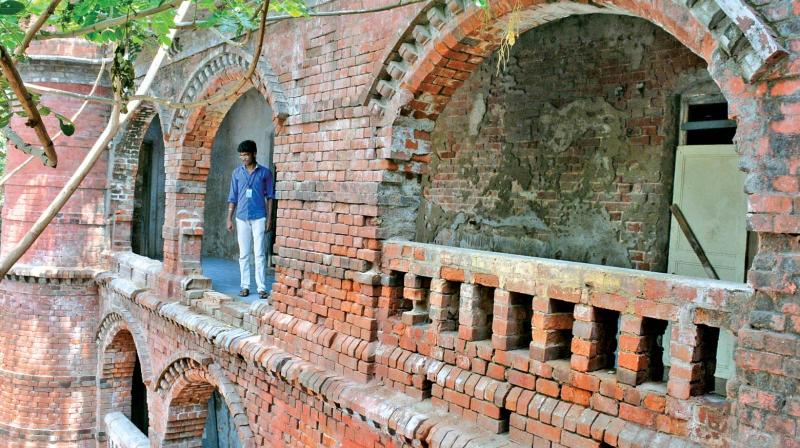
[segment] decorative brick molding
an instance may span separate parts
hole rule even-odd
[[[699,442],[698,433],[710,437],[726,437],[719,429],[691,417],[698,412],[715,412],[714,399],[692,397],[709,391],[703,381],[709,370],[703,360],[716,357],[716,338],[712,350],[706,349],[708,336],[698,330],[706,325],[738,331],[746,320],[734,314],[751,300],[753,292],[748,286],[655,273],[392,240],[384,243],[383,266],[387,274],[381,308],[382,343],[378,352],[378,377],[395,389],[419,398],[431,397],[433,403],[496,433],[510,431],[511,440],[528,445],[536,436],[576,443],[584,436],[619,447],[617,439],[654,443],[670,434],[686,443]],[[429,309],[430,319],[409,319],[392,313],[391,303],[402,298],[417,301],[419,288],[433,296],[445,281],[460,307],[453,314],[459,329],[434,324],[440,311]],[[672,323],[670,380],[652,379],[644,386],[638,386],[661,361],[649,358],[647,336],[653,325],[642,327],[648,319]],[[552,329],[564,329],[573,336],[567,354],[559,347],[563,339],[550,337]],[[637,425],[634,436],[621,429],[627,422]],[[572,412],[579,423],[568,424]],[[572,309],[572,316],[565,320],[565,309]],[[554,306],[553,301],[575,305]],[[589,419],[583,430],[579,421]],[[426,283],[408,279],[427,278]],[[404,282],[391,281],[402,275]]]
[[[199,100],[210,94],[209,88],[214,85],[214,79],[227,72],[238,75],[245,74],[252,60],[252,53],[227,45],[222,45],[210,51],[198,65],[196,69],[180,92],[178,97],[180,102],[190,102]],[[289,104],[278,80],[268,61],[262,57],[258,63],[252,84],[264,97],[272,108],[277,120],[285,120],[290,114]],[[169,109],[163,113],[164,119],[164,134],[168,140],[175,137],[183,137],[194,125],[192,124],[198,115],[197,109]],[[226,102],[228,107],[235,102],[235,98]]]
[[[459,0],[448,0],[423,9],[388,54],[367,95],[361,97],[373,113],[381,117],[386,110],[393,117],[398,107],[420,110],[415,105],[407,103],[420,88],[434,96],[434,111],[424,111],[429,114],[441,109],[447,102],[438,98],[449,96],[466,78],[460,72],[467,73],[500,46],[500,39],[505,33],[504,22],[514,6],[511,2],[492,4],[492,22],[485,26],[480,18],[483,12],[470,3]],[[574,14],[604,13],[637,15],[657,23],[693,50],[708,60],[714,59],[724,63],[730,61],[747,80],[752,82],[770,71],[777,61],[789,55],[777,38],[777,34],[763,18],[743,0],[683,0],[679,2],[683,11],[664,5],[654,7],[650,1],[629,2],[609,0],[588,5],[582,2],[566,1],[547,3],[536,0],[520,2],[521,10],[520,32],[524,32],[538,25]],[[716,48],[710,50],[699,37],[705,33],[711,34]],[[435,67],[445,71],[436,81]],[[684,21],[674,20],[680,15],[686,16]],[[399,102],[392,99],[401,91]],[[705,31],[699,33],[701,25]]]

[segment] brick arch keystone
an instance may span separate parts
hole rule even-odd
[[[499,47],[514,2],[492,2],[492,20],[486,24],[484,12],[465,0],[441,0],[422,10],[387,55],[372,84],[362,99],[373,115],[384,118],[383,123],[392,124],[398,116],[435,117],[444,107],[452,94],[478,65]],[[708,1],[686,0],[666,1],[640,0],[603,0],[591,2],[567,0],[555,2],[539,0],[520,0],[520,32],[524,32],[542,24],[577,14],[606,13],[638,16],[662,28],[709,63],[730,70],[750,83],[764,76],[782,59],[788,55],[768,23],[743,0],[718,0]]]
[[[177,446],[199,440],[202,436],[206,412],[207,403],[214,390],[218,391],[236,422],[238,436],[244,448],[255,447],[255,440],[241,397],[220,366],[211,362],[210,358],[202,358],[195,354],[189,354],[182,357],[177,357],[167,365],[159,376],[155,390],[163,397],[166,408],[165,421],[157,422],[161,435],[159,439],[163,446]],[[240,415],[246,418],[235,418]]]

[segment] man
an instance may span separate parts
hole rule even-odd
[[[238,145],[238,153],[243,165],[233,170],[228,201],[227,228],[229,232],[233,232],[233,219],[235,211],[237,237],[240,255],[239,260],[241,280],[239,296],[246,297],[250,295],[250,267],[253,244],[255,245],[255,261],[257,290],[260,298],[267,299],[269,294],[266,285],[266,259],[264,239],[265,233],[272,231],[272,206],[274,185],[272,173],[269,169],[256,163],[257,144],[251,140],[245,140]]]

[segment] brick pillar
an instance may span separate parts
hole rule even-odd
[[[94,337],[97,329],[98,297],[93,278],[95,269],[102,268],[108,240],[105,211],[105,189],[107,185],[107,156],[103,155],[71,198],[33,246],[0,283],[0,446],[41,446],[50,442],[62,447],[94,445],[96,353]],[[79,165],[107,122],[110,109],[105,105],[89,104],[76,122],[76,133],[70,137],[61,136],[54,142],[59,157],[57,169],[50,168],[35,159],[6,183],[2,228],[2,253],[8,253],[44,211]],[[28,81],[66,90],[88,93],[99,66],[67,61],[33,60],[21,67]],[[81,100],[43,95],[40,101],[57,112],[70,117],[81,105]],[[33,130],[25,126],[23,120],[15,119],[11,126],[27,142],[39,144]],[[20,165],[29,156],[10,147],[7,166],[9,171]],[[59,130],[57,120],[51,116],[45,119],[50,135],[54,136]],[[91,54],[81,54],[81,45],[76,43],[73,49],[78,56],[97,57]],[[71,79],[73,83],[53,82],[55,76]],[[101,88],[96,95],[109,96],[108,89]]]
[[[461,285],[460,296],[459,319],[459,338],[468,341],[475,341],[489,339],[491,335],[492,318],[494,297],[493,296],[494,290],[490,288],[486,288],[479,285],[465,283]]]
[[[460,284],[455,282],[442,279],[432,279],[429,296],[430,316],[432,323],[432,327],[435,332],[449,331],[453,331],[457,329]]]
[[[209,151],[202,148],[177,147],[167,142],[165,146],[166,183],[165,190],[165,222],[163,231],[164,243],[164,268],[159,280],[159,292],[167,297],[175,297],[181,295],[184,289],[192,289],[188,284],[187,276],[197,280],[198,289],[209,287],[210,281],[201,275],[201,262],[203,227],[203,213],[205,202],[207,168],[199,167],[208,156]]]

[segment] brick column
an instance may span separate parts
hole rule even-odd
[[[0,283],[0,446],[40,446],[49,442],[64,447],[94,445],[96,352],[94,337],[97,329],[98,297],[93,277],[95,270],[104,266],[108,242],[105,196],[107,183],[107,154],[103,154],[68,202],[34,244]],[[77,168],[101,132],[109,117],[110,107],[93,103],[86,107],[76,124],[76,132],[70,137],[60,136],[54,142],[59,159],[57,168],[46,167],[37,159],[12,176],[5,186],[2,229],[2,253],[7,254],[41,215]],[[88,63],[43,58],[20,65],[26,81],[43,84],[54,88],[84,93],[89,92],[99,67]],[[67,117],[74,114],[83,102],[77,99],[43,95],[40,102]],[[39,144],[32,128],[26,127],[23,119],[15,118],[10,126],[28,143]],[[98,58],[96,47],[76,41],[69,49],[74,56]],[[28,156],[9,145],[7,171],[18,167]],[[59,130],[57,119],[50,115],[44,119],[50,135],[54,136]],[[58,49],[57,45],[41,44],[34,50],[39,53]],[[95,95],[109,96],[108,89],[101,87]]]
[[[442,279],[432,279],[430,288],[429,301],[429,311],[432,324],[432,329],[436,332],[449,331],[453,331],[457,329],[460,285],[458,283]]]
[[[459,338],[468,341],[476,341],[490,338],[492,324],[491,320],[493,309],[493,297],[488,294],[490,290],[479,285],[465,283],[461,285],[459,315]]]

